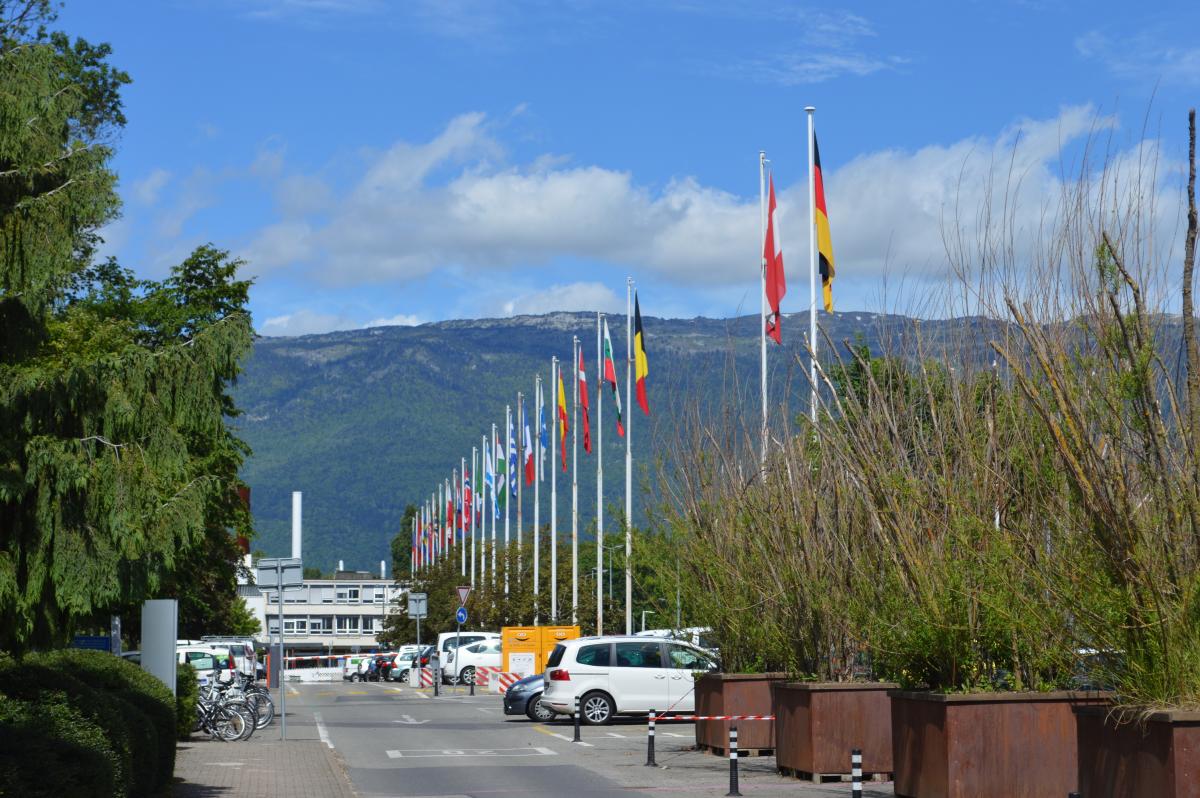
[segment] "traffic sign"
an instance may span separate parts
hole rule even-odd
[[[464,606],[471,590],[469,586],[459,586],[456,588],[460,604]]]
[[[423,593],[408,593],[408,617],[416,619],[427,617],[427,594]]]
[[[461,606],[456,613],[456,621],[458,624],[462,624],[466,623],[467,619],[467,611],[465,606]]]

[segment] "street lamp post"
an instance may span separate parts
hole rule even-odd
[[[642,613],[641,624],[641,631],[645,632],[646,626],[646,614],[657,614],[653,611],[643,609]]]

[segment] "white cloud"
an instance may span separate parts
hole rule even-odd
[[[180,237],[185,224],[198,212],[217,203],[216,188],[221,181],[220,177],[203,167],[197,167],[185,181],[174,205],[163,212],[158,219],[158,232],[161,237],[169,239]]]
[[[502,303],[502,314],[506,316],[519,315],[537,315],[558,311],[595,311],[614,312],[624,309],[624,299],[618,297],[614,291],[607,286],[596,282],[578,282],[564,285],[554,285],[546,289],[523,294]]]
[[[1075,42],[1076,51],[1084,58],[1101,61],[1115,76],[1125,79],[1151,80],[1188,86],[1200,85],[1200,47],[1168,43],[1172,32],[1157,29],[1131,33],[1124,33],[1115,40],[1100,30],[1091,30],[1079,36]]]
[[[467,114],[452,121],[441,134],[424,143],[399,142],[370,159],[358,180],[342,193],[311,177],[311,193],[325,197],[319,214],[285,204],[282,219],[261,231],[245,253],[257,273],[288,267],[335,287],[410,281],[447,270],[466,282],[520,274],[519,285],[528,285],[528,268],[553,267],[550,290],[515,289],[487,300],[508,314],[597,307],[612,301],[612,293],[596,282],[563,283],[567,263],[577,261],[631,271],[647,279],[714,295],[754,280],[759,242],[758,197],[736,195],[683,176],[660,187],[639,184],[630,172],[536,156],[524,165],[505,164],[491,126],[481,114]],[[1026,268],[1061,210],[1065,188],[1081,168],[1065,154],[1083,150],[1090,136],[1115,130],[1116,121],[1081,105],[1048,119],[1018,121],[998,133],[910,150],[882,150],[861,155],[836,169],[836,142],[827,142],[825,186],[840,279],[866,283],[888,273],[935,280],[949,274],[947,249],[960,227],[964,240],[978,241],[988,212],[1001,219],[1020,247],[1006,254],[1015,268]],[[794,287],[802,283],[807,264],[807,178],[777,187],[785,258]],[[1110,161],[1131,175],[1158,153],[1153,147],[1123,151],[1109,140]],[[1160,191],[1156,235],[1170,247],[1169,221],[1178,204]]]
[[[144,205],[152,205],[156,203],[162,191],[170,180],[171,172],[161,168],[156,168],[145,177],[134,182],[132,186],[132,196],[138,202]]]
[[[366,328],[388,326],[416,326],[423,323],[422,319],[417,315],[413,314],[399,314],[388,318],[379,318],[369,321],[362,326]]]
[[[259,326],[258,332],[263,335],[272,336],[293,336],[322,333],[338,330],[356,329],[362,325],[342,315],[323,313],[307,309],[301,309],[291,313],[269,318]]]

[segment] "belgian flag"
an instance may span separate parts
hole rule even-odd
[[[835,274],[834,259],[828,218],[827,214],[819,149],[814,132],[813,148],[814,158],[815,207],[815,220],[819,266],[823,292],[824,309],[828,312],[833,312],[832,284]]]
[[[650,414],[646,389],[645,379],[648,375],[648,363],[644,343],[644,336],[639,303],[635,292],[634,362],[635,366],[635,377],[638,402],[646,415]]]

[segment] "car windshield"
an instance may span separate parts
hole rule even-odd
[[[561,644],[557,644],[546,661],[546,668],[552,668],[557,667],[561,662],[566,648]]]

